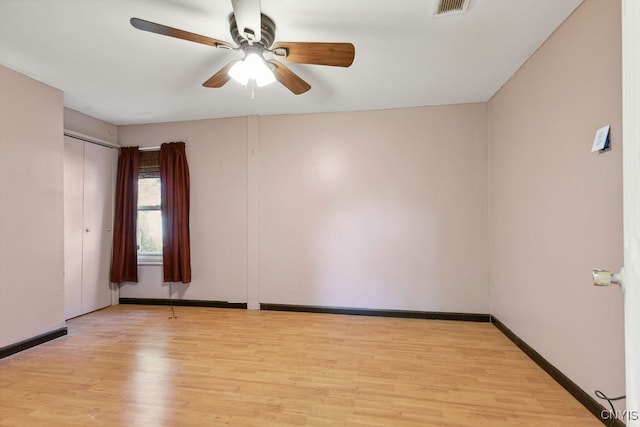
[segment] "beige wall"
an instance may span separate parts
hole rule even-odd
[[[0,163],[0,348],[64,326],[63,235],[63,93],[4,67],[0,66]]]
[[[112,144],[117,144],[117,126],[92,117],[68,108],[64,108],[64,129],[83,135],[89,136]]]
[[[487,177],[486,104],[463,105],[370,112],[277,116],[120,127],[118,131],[120,145],[154,145],[173,140],[186,140],[192,178],[192,216],[191,221],[193,282],[190,286],[172,285],[182,298],[246,302],[249,276],[257,278],[255,293],[260,302],[395,309],[472,312],[488,313],[487,240]],[[169,290],[161,284],[160,267],[141,267],[141,283],[123,285],[120,296],[166,298]],[[258,200],[256,229],[248,223],[249,199]],[[248,153],[249,145],[257,147],[257,162]],[[247,176],[257,176],[257,185],[248,185]],[[249,251],[247,242],[257,242],[257,252]],[[247,260],[256,256],[256,263]]]
[[[188,286],[180,283],[172,284],[173,297],[192,299],[238,302],[247,302],[247,118],[241,118],[194,121],[146,125],[122,126],[118,128],[119,143],[123,146],[160,146],[162,142],[186,141],[191,180],[191,229],[192,283]],[[139,284],[121,284],[120,297],[169,298],[169,286],[162,283],[161,266],[142,266],[139,270]]]
[[[260,302],[389,309],[488,313],[487,240],[487,177],[486,103],[381,111],[260,117]]]
[[[619,0],[586,0],[489,103],[490,246],[491,313],[590,394],[597,388],[609,395],[624,394],[623,299],[618,287],[598,288],[591,285],[591,269],[597,267],[618,271],[622,264],[621,113],[621,14]],[[606,124],[611,124],[612,150],[603,154],[590,152],[595,130]]]

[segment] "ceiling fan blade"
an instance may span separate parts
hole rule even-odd
[[[275,60],[269,60],[268,62],[274,65],[275,69],[273,70],[275,78],[282,84],[286,87],[293,93],[297,95],[307,92],[311,87],[308,83],[303,80],[297,75],[281,63]]]
[[[277,56],[283,56],[283,59],[292,62],[310,64],[349,67],[353,62],[355,55],[355,48],[353,44],[349,43],[284,42],[278,42],[272,48]]]
[[[261,40],[261,9],[260,0],[231,0],[232,5],[237,26],[239,32],[247,41],[257,42]]]
[[[235,60],[237,61],[232,61],[226,65],[205,82],[203,84],[204,87],[213,88],[219,88],[226,84],[231,78],[231,77],[228,73],[232,66],[240,60]]]
[[[136,28],[141,30],[163,35],[194,42],[203,44],[214,47],[222,47],[232,49],[235,47],[234,46],[226,42],[201,35],[166,26],[137,18],[131,18],[130,21],[131,25]]]

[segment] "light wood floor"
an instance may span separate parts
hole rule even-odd
[[[492,324],[301,313],[269,312],[187,307],[176,307],[177,319],[170,319],[170,308],[120,305],[68,321],[69,335],[0,360],[0,426],[212,426],[221,425],[254,426],[280,425],[345,426],[602,426],[594,417],[495,328]]]

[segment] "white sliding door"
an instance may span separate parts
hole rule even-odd
[[[112,240],[112,187],[114,156],[115,150],[94,144],[85,142],[84,157],[84,203],[83,220],[84,228],[82,260],[83,269],[82,276],[83,287],[82,298],[82,309],[84,314],[111,305],[111,290],[109,276]]]
[[[83,231],[82,227],[83,221],[83,184],[84,142],[73,138],[65,137],[64,156],[64,267],[65,297],[64,301],[65,313],[65,320],[82,314],[82,261]]]
[[[112,240],[112,212],[113,200],[112,187],[116,150],[65,136],[64,190],[65,194],[65,317],[70,318],[112,305],[112,291],[109,278]]]

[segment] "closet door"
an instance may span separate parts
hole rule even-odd
[[[64,302],[66,319],[82,315],[82,278],[83,216],[84,142],[76,139],[65,136],[64,159],[64,269],[65,297]]]
[[[84,143],[84,184],[82,271],[82,312],[87,313],[111,305],[112,290],[109,278],[112,241],[112,207],[113,201],[112,186],[115,155],[115,150],[105,147],[90,143]]]

